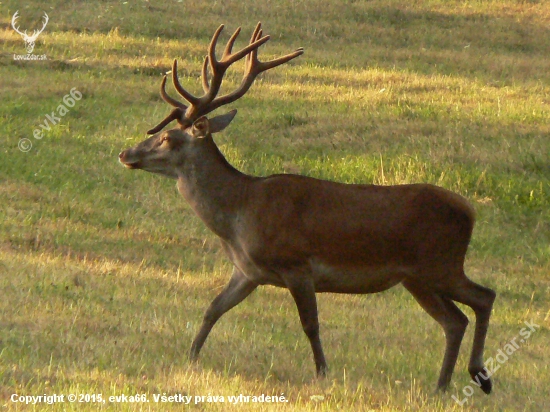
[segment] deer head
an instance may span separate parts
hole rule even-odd
[[[35,46],[35,42],[39,35],[45,28],[49,20],[48,14],[44,12],[43,20],[44,19],[42,28],[38,30],[34,30],[32,35],[28,35],[26,30],[22,33],[16,25],[17,20],[19,17],[17,10],[13,16],[12,21],[12,26],[15,31],[20,34],[25,42],[27,51],[29,54],[33,52]]]
[[[189,104],[187,105],[169,96],[166,91],[166,74],[162,80],[160,90],[161,98],[175,108],[159,124],[146,133],[154,135],[135,147],[120,153],[119,160],[127,167],[133,169],[141,169],[177,179],[176,167],[181,166],[183,157],[198,156],[198,150],[217,152],[210,135],[223,130],[231,121],[236,114],[236,110],[207,120],[207,114],[242,97],[248,90],[258,75],[262,72],[280,65],[304,53],[302,48],[279,58],[265,62],[260,62],[257,57],[257,49],[270,39],[269,35],[262,36],[261,23],[258,23],[247,46],[233,54],[232,48],[240,32],[240,27],[235,31],[226,44],[222,57],[218,60],[215,51],[218,39],[224,27],[222,24],[215,32],[208,48],[202,69],[202,84],[205,94],[200,97],[195,96],[183,88],[179,82],[177,60],[174,60],[171,73],[174,86],[177,91]],[[232,64],[245,57],[245,67],[243,79],[239,87],[231,93],[217,97],[225,73]],[[163,128],[175,120],[179,127],[168,131],[161,132]],[[212,74],[210,80],[208,71]]]

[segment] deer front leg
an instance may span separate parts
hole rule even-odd
[[[325,376],[328,369],[322,347],[319,334],[319,327],[317,305],[314,285],[312,280],[307,278],[302,278],[300,274],[295,277],[284,278],[288,288],[294,299],[297,306],[302,326],[304,331],[310,342],[315,360],[317,376],[321,377]]]
[[[256,289],[257,285],[245,277],[239,269],[235,268],[232,276],[229,282],[222,292],[214,299],[205,313],[202,325],[192,344],[190,352],[190,359],[193,361],[197,359],[200,351],[207,337],[214,325],[220,317],[232,308],[240,303]]]

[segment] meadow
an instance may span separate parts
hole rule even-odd
[[[538,411],[550,408],[550,24],[550,8],[545,1],[342,0],[214,1],[10,1],[0,1],[0,404],[3,410],[195,410]],[[227,159],[241,171],[258,176],[287,172],[352,183],[396,184],[428,181],[468,197],[478,214],[466,265],[469,277],[497,292],[484,358],[500,359],[489,397],[473,385],[466,369],[473,336],[474,315],[470,308],[462,306],[470,321],[449,392],[434,393],[444,351],[444,332],[401,285],[373,296],[318,294],[321,336],[330,371],[325,380],[315,380],[313,359],[292,298],[286,290],[264,286],[218,321],[203,349],[198,364],[191,364],[186,356],[206,308],[229,279],[231,268],[216,238],[193,213],[170,180],[120,167],[117,154],[145,138],[145,133],[171,110],[158,94],[161,77],[178,57],[182,85],[198,93],[201,64],[213,31],[223,22],[226,26],[221,43],[240,25],[244,28],[237,44],[243,47],[258,20],[272,39],[260,49],[260,59],[270,59],[304,46],[305,55],[260,76],[245,97],[227,107],[239,109],[234,122],[214,138]],[[38,28],[45,11],[50,18],[37,40],[33,54],[47,56],[47,60],[27,61],[13,58],[26,52],[22,37],[11,28],[12,17],[18,9],[21,30]],[[84,402],[26,405],[12,400],[14,396],[76,394]],[[505,360],[499,355],[527,323],[539,325]],[[283,396],[287,402],[229,404],[229,396]],[[155,402],[154,394],[193,396],[189,405]],[[83,95],[60,117],[57,109],[73,89]],[[227,74],[225,91],[240,83],[241,65]],[[108,401],[108,397],[145,395],[149,402]],[[57,113],[59,120],[47,130],[45,120]],[[224,397],[225,402],[208,402],[208,396]],[[20,151],[22,138],[33,147]],[[33,130],[45,130],[37,139]]]

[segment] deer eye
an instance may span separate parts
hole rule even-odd
[[[168,135],[164,135],[166,136],[161,137],[160,143],[161,145],[165,143],[169,143],[170,139]]]

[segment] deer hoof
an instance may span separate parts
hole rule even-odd
[[[492,382],[490,378],[486,367],[480,369],[476,368],[477,369],[469,369],[470,376],[471,376],[473,381],[478,385],[485,394],[490,394],[492,390]]]

